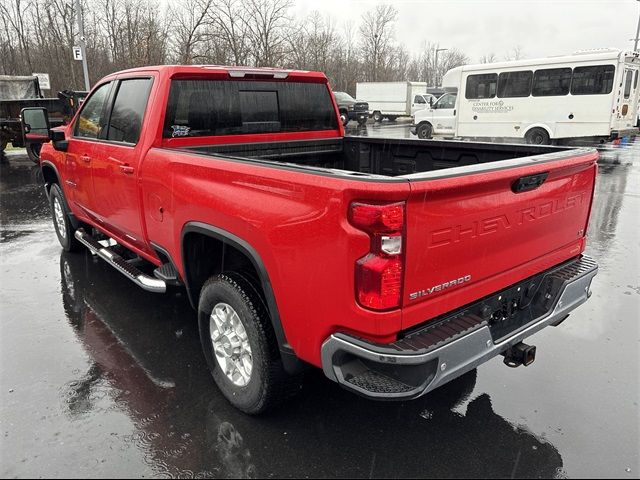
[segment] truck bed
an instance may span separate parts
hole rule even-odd
[[[543,146],[435,140],[425,140],[401,139],[397,140],[356,137],[347,137],[343,139],[280,142],[246,143],[190,147],[183,150],[219,156],[257,159],[308,167],[325,168],[355,173],[395,177],[458,167],[482,164],[505,160],[566,151],[569,148]]]

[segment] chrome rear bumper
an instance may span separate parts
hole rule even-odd
[[[548,291],[540,292],[540,300],[532,300],[532,306],[534,301],[545,302],[545,313],[500,338],[496,338],[496,330],[491,328],[491,321],[464,310],[460,311],[437,322],[429,323],[421,329],[392,344],[386,345],[374,344],[343,333],[332,334],[322,345],[322,364],[325,375],[348,389],[368,397],[380,399],[405,399],[418,397],[473,369],[547,326],[559,324],[569,313],[588,299],[590,295],[590,285],[598,269],[597,263],[589,257],[583,256],[575,260],[549,270],[542,275],[543,279],[554,286],[555,294],[549,298]]]

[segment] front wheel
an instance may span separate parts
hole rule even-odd
[[[367,121],[367,118],[365,117],[361,117],[357,119],[359,127],[360,126],[362,126],[366,125]]]
[[[383,116],[380,111],[375,111],[373,114],[373,118],[374,122],[378,122],[376,123],[382,122],[383,118]]]
[[[288,376],[283,368],[275,335],[264,303],[252,284],[242,276],[236,273],[223,273],[210,278],[204,285],[200,294],[198,313],[201,344],[208,366],[217,386],[230,403],[243,412],[250,414],[259,414],[281,402],[299,390],[299,384],[296,378]]]
[[[71,224],[69,217],[69,211],[62,191],[58,184],[52,184],[49,195],[51,212],[55,231],[59,241],[63,249],[68,252],[76,251],[80,250],[81,246],[80,242],[74,237],[75,230]]]
[[[418,125],[416,132],[417,137],[421,139],[428,139],[432,138],[432,128],[431,124],[425,123]]]
[[[40,154],[42,146],[42,143],[26,143],[25,147],[28,157],[33,163],[38,164],[40,163]]]

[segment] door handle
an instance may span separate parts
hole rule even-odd
[[[81,155],[81,159],[86,163],[88,163],[92,160],[91,159],[88,155],[84,154],[86,155]]]
[[[133,174],[135,170],[134,169],[134,168],[128,165],[120,165],[119,167],[121,171],[125,174]]]

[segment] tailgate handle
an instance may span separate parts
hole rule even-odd
[[[538,174],[530,175],[522,177],[515,181],[512,185],[512,191],[515,193],[519,193],[533,190],[541,186],[544,182],[548,176],[549,172],[544,172]]]

